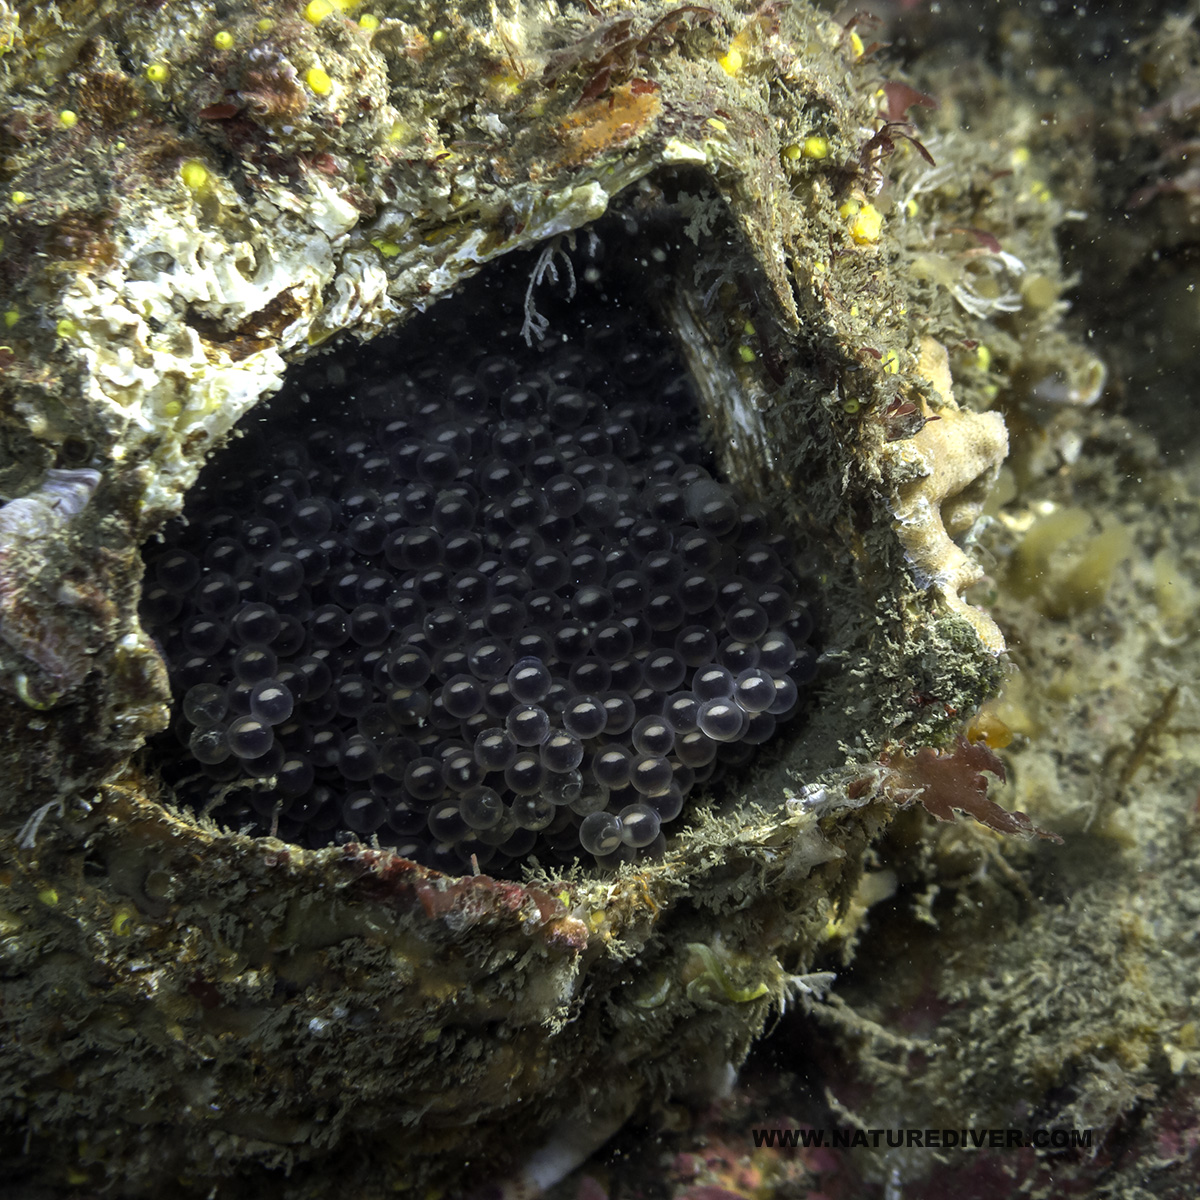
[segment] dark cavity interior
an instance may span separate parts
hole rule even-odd
[[[247,415],[231,445],[214,455],[163,542],[149,543],[141,614],[171,670],[173,725],[157,746],[164,776],[180,801],[228,828],[314,847],[373,842],[440,871],[512,873],[531,858],[552,867],[579,859],[605,867],[660,852],[699,788],[743,762],[799,711],[815,670],[813,594],[794,575],[795,553],[762,506],[745,501],[718,478],[689,377],[650,307],[656,261],[630,251],[617,268],[599,238],[584,233],[568,265],[565,246],[531,292],[536,255],[511,256],[386,340],[344,346],[297,368],[281,395]]]

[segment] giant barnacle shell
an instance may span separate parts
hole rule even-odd
[[[0,718],[8,731],[0,799],[6,890],[0,921],[5,994],[0,1021],[0,1160],[6,1173],[148,1194],[239,1179],[253,1194],[458,1185],[485,1160],[515,1168],[565,1119],[601,1138],[642,1102],[707,1085],[735,1062],[803,971],[887,806],[848,786],[891,738],[927,742],[979,701],[997,677],[997,640],[963,608],[956,589],[971,576],[942,525],[957,496],[992,474],[1005,445],[998,421],[964,411],[908,455],[886,450],[897,405],[931,418],[952,403],[921,374],[907,318],[910,286],[865,194],[859,152],[874,128],[873,75],[855,64],[853,38],[802,4],[753,10],[633,4],[616,16],[558,15],[555,6],[381,4],[360,21],[316,1],[301,12],[247,8],[221,26],[165,7],[31,9],[5,28],[7,208],[2,474],[26,567],[1,560]],[[136,621],[141,546],[176,511],[210,451],[322,343],[346,333],[366,340],[413,316],[493,259],[580,229],[613,209],[630,259],[661,276],[660,317],[688,362],[728,475],[787,515],[830,599],[824,693],[802,736],[674,838],[662,860],[606,878],[584,871],[520,882],[449,878],[360,844],[312,851],[221,830],[175,808],[140,746],[165,726],[169,696],[157,649]],[[39,509],[46,470],[82,447],[105,483],[85,509]],[[30,661],[51,680],[31,695]],[[76,601],[47,592],[52,581],[77,589]],[[54,237],[69,213],[73,250]],[[791,154],[811,134],[824,153]]]

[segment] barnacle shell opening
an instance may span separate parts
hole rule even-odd
[[[591,856],[608,868],[662,853],[693,792],[711,794],[720,773],[756,757],[805,710],[819,671],[820,551],[800,551],[772,510],[723,485],[700,424],[696,392],[651,305],[666,305],[677,263],[697,271],[663,187],[645,188],[609,218],[493,267],[392,337],[318,356],[292,371],[279,396],[241,421],[231,446],[216,453],[165,544],[149,543],[141,617],[168,659],[174,686],[173,731],[158,741],[180,799],[222,827],[309,845],[378,844],[447,872],[512,872],[531,859],[560,870]],[[733,445],[762,435],[740,428]]]

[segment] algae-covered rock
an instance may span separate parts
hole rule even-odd
[[[921,143],[905,96],[857,34],[806,7],[692,6],[342,5],[312,2],[241,9],[90,4],[2,9],[4,112],[0,486],[0,700],[7,729],[0,808],[5,867],[1,1158],[10,1175],[50,1185],[316,1195],[461,1189],[488,1172],[600,1142],[642,1103],[715,1084],[804,976],[890,807],[877,788],[882,749],[944,740],[996,685],[1002,641],[993,623],[960,595],[980,574],[963,548],[1007,446],[981,345],[1013,372],[1055,324],[1057,205],[990,169],[995,153],[952,125]],[[804,546],[825,602],[823,678],[809,716],[768,752],[762,768],[693,811],[659,860],[512,882],[442,876],[368,845],[311,850],[222,829],[175,805],[144,742],[166,727],[171,696],[159,651],[137,621],[142,544],[157,533],[240,419],[288,379],[298,390],[322,346],[376,339],[515,250],[560,254],[603,217],[615,279],[652,271],[654,305],[692,373],[722,467],[742,489],[775,507]],[[959,212],[974,184],[989,189],[985,217]],[[1036,266],[1048,282],[1024,299],[1013,282]]]

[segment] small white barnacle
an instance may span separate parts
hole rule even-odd
[[[68,518],[78,514],[86,505],[94,494],[101,480],[101,472],[92,468],[50,468],[40,491],[44,498],[55,506],[62,515]]]
[[[50,542],[85,508],[99,485],[102,473],[92,468],[65,469],[51,468],[38,488],[0,508],[0,635],[6,643],[42,669],[55,682],[52,688],[21,671],[13,680],[20,698],[33,708],[49,708],[86,673],[90,666],[86,636],[62,626],[58,606],[30,600],[30,590],[45,561],[39,546]],[[56,592],[51,582],[50,595]]]
[[[82,511],[96,491],[101,478],[101,472],[90,468],[67,469],[51,468],[40,486],[27,495],[13,500],[0,509],[0,555],[8,548],[12,539],[29,540],[45,536]]]

